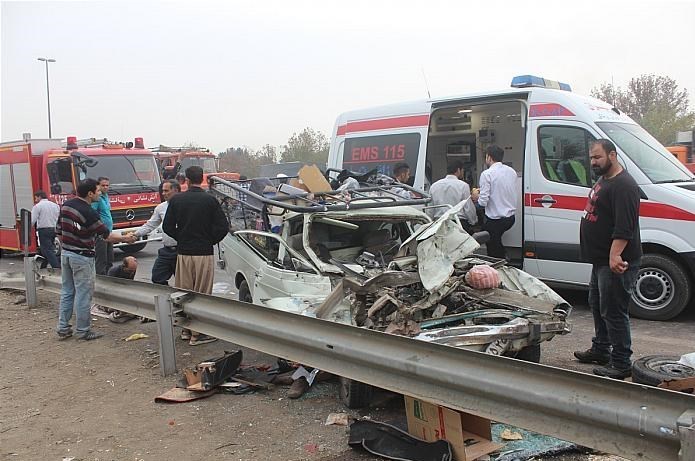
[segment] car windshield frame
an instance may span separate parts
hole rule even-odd
[[[652,183],[656,184],[694,181],[695,177],[669,152],[653,137],[639,125],[612,121],[595,122],[599,128],[644,174]]]

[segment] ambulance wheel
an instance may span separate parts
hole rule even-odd
[[[242,281],[239,287],[239,292],[238,297],[239,301],[248,303],[252,303],[253,301],[248,284],[245,280],[243,281]]]
[[[129,255],[135,254],[145,248],[147,244],[147,242],[143,242],[145,243],[141,243],[124,246],[119,247],[119,248],[124,254]]]
[[[630,305],[630,313],[636,317],[649,320],[669,320],[675,317],[685,309],[691,297],[691,281],[687,274],[679,264],[667,256],[656,254],[647,254],[642,257],[641,264]]]
[[[373,390],[372,386],[344,377],[340,377],[339,382],[339,396],[344,405],[351,409],[363,408],[367,406],[371,403]]]

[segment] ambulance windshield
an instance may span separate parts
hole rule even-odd
[[[693,181],[693,175],[670,153],[654,138],[638,125],[612,122],[597,122],[597,124],[610,140],[630,158],[653,183],[684,182]]]

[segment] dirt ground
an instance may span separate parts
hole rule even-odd
[[[0,319],[4,333],[0,339],[0,460],[148,460],[193,459],[266,460],[369,460],[375,457],[356,453],[347,446],[346,427],[323,425],[328,414],[344,412],[353,417],[369,416],[374,420],[404,424],[403,403],[398,396],[384,394],[371,408],[359,411],[347,410],[337,399],[337,382],[319,383],[299,400],[288,400],[286,387],[244,395],[219,394],[194,402],[178,404],[154,404],[154,397],[175,386],[176,379],[161,377],[158,366],[156,325],[134,321],[119,325],[97,317],[93,328],[106,333],[105,337],[88,343],[71,338],[60,342],[55,334],[57,295],[39,292],[40,306],[31,310],[24,303],[14,304],[19,293],[0,291]],[[237,347],[223,341],[193,348],[179,341],[177,345],[177,365],[181,368],[190,366]],[[246,350],[244,364],[273,364],[274,358]],[[551,458],[555,460],[618,460],[609,456],[571,454]],[[129,342],[123,339],[134,333],[146,333],[150,338]]]

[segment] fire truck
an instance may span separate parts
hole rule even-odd
[[[227,180],[238,180],[240,176],[238,173],[224,172],[218,172],[217,157],[206,148],[184,147],[171,147],[160,145],[154,152],[161,168],[162,176],[166,179],[175,179],[178,174],[183,174],[188,167],[193,166],[200,166],[203,170],[204,175],[202,185],[203,189],[208,187],[207,179],[208,175],[213,174]],[[184,191],[187,185],[182,184]]]
[[[82,180],[89,178],[108,177],[110,181],[109,197],[111,205],[115,231],[126,232],[143,224],[150,218],[156,205],[161,202],[159,187],[161,179],[154,154],[143,146],[143,138],[135,138],[134,142],[112,143],[105,139],[90,138],[78,141],[76,137],[68,137],[65,144],[59,139],[32,139],[28,133],[23,140],[0,143],[0,249],[18,251],[24,249],[20,242],[20,213],[22,209],[32,210],[33,202],[33,192],[43,189],[52,201],[61,204],[76,195],[76,186]],[[130,254],[142,250],[149,241],[161,240],[161,232],[155,232],[133,244],[116,244],[121,251]],[[28,250],[35,253],[36,245],[35,238]]]

